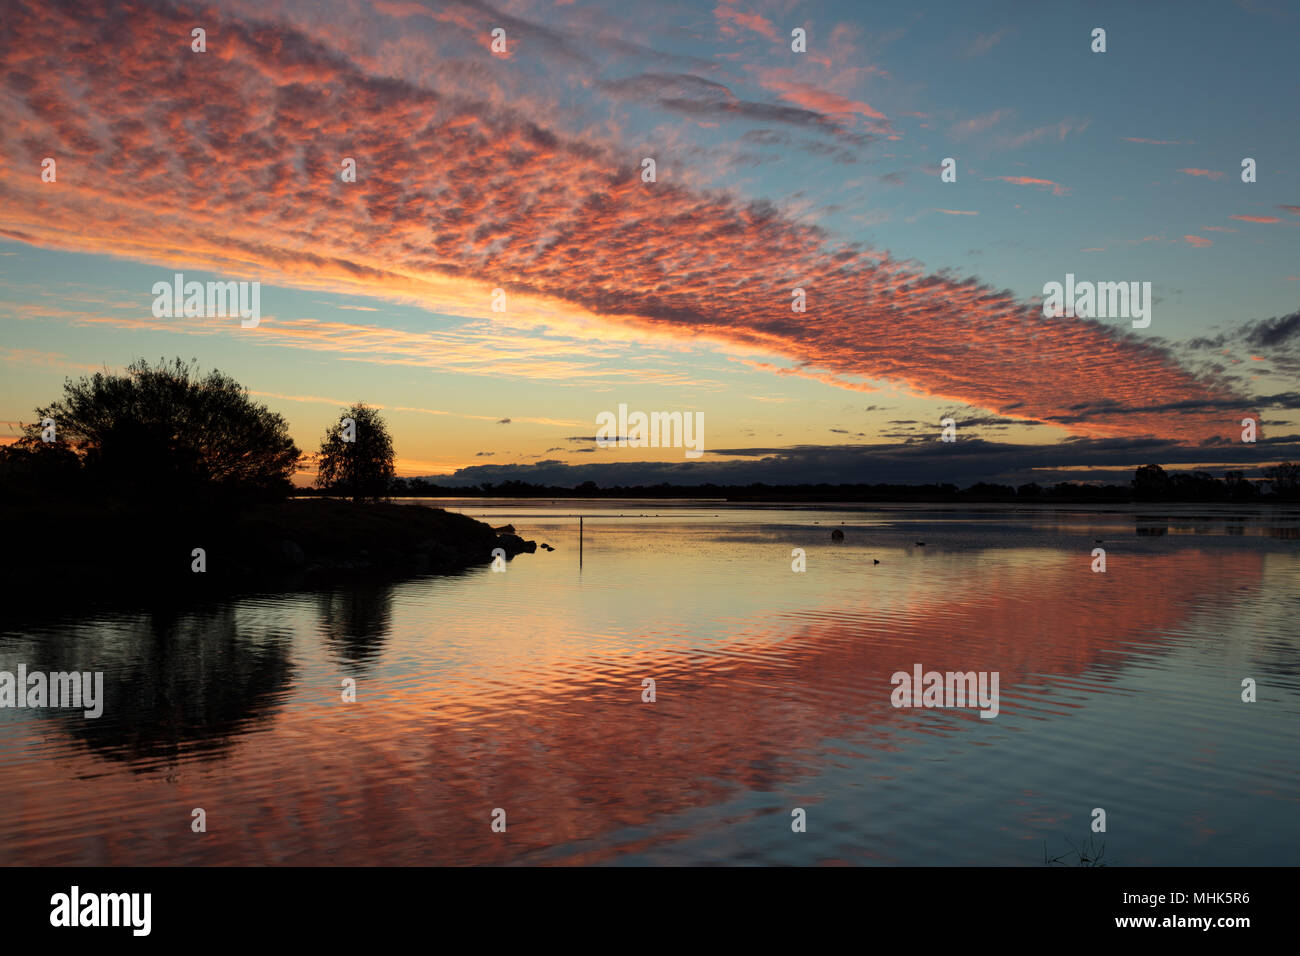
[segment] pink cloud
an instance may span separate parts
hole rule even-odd
[[[1011,109],[998,109],[954,124],[950,131],[953,136],[964,138],[988,130],[1013,114]]]
[[[735,35],[736,32],[732,24],[739,26],[772,40],[778,40],[778,35],[772,22],[757,14],[746,13],[724,3],[715,8],[714,12],[716,19],[720,22],[723,34],[728,36]]]
[[[1061,195],[1069,191],[1069,188],[1050,180],[1028,177],[1012,177],[1004,176],[1002,177],[992,177],[996,180],[1010,183],[1018,185],[1028,185],[1045,186],[1050,187],[1054,195]]]
[[[783,68],[760,71],[757,76],[758,82],[765,88],[780,94],[783,99],[810,110],[841,118],[855,114],[878,120],[887,120],[885,115],[867,103],[792,78],[795,71]]]
[[[1225,174],[1221,171],[1214,171],[1205,169],[1193,168],[1183,168],[1178,171],[1191,176],[1200,177],[1206,177],[1217,181]]]

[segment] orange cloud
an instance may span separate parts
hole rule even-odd
[[[1240,221],[1264,224],[1273,224],[1281,221],[1278,217],[1239,215],[1230,215],[1229,218]]]
[[[1061,195],[1069,191],[1067,187],[1050,180],[1027,177],[1012,177],[1004,176],[1002,177],[994,177],[995,180],[1002,181],[1019,185],[1035,185],[1051,187],[1052,191],[1055,195]]]
[[[1225,174],[1221,171],[1214,171],[1205,169],[1193,168],[1184,168],[1177,171],[1191,176],[1202,177],[1206,177],[1217,180]]]

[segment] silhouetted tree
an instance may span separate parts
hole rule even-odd
[[[1235,500],[1258,498],[1259,490],[1255,483],[1245,478],[1244,472],[1240,470],[1230,470],[1225,472],[1224,479],[1227,495]]]
[[[965,494],[974,497],[1015,497],[1015,491],[1011,486],[992,483],[979,482],[967,488]]]
[[[1163,498],[1169,495],[1171,488],[1171,482],[1166,472],[1157,464],[1147,464],[1137,468],[1132,482],[1136,496],[1146,499]]]
[[[1292,497],[1300,493],[1300,465],[1292,462],[1285,462],[1265,468],[1262,473],[1269,480],[1273,493],[1281,497]]]
[[[188,497],[212,490],[285,494],[302,454],[291,439],[284,417],[251,400],[245,387],[216,370],[200,376],[197,365],[178,359],[152,366],[142,358],[131,364],[123,374],[103,372],[65,383],[63,398],[36,410],[37,422],[26,426],[19,447],[30,454],[38,454],[44,418],[55,421],[55,448],[42,452],[53,465],[57,456],[74,453],[95,488],[133,495]]]
[[[1188,500],[1211,500],[1220,499],[1226,496],[1226,485],[1213,477],[1209,472],[1198,470],[1187,473],[1176,473],[1170,476],[1170,483],[1173,497]]]
[[[395,472],[395,453],[385,422],[376,410],[359,403],[343,411],[339,421],[328,429],[320,447],[318,466],[317,487],[332,493],[345,495],[354,501],[375,500],[386,496]]]

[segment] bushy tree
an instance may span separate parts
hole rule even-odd
[[[318,459],[317,486],[325,491],[350,497],[353,501],[374,500],[388,496],[390,484],[395,474],[395,452],[385,423],[378,411],[361,404],[355,404],[341,413],[340,420],[328,429],[321,443]]]
[[[1243,470],[1227,470],[1224,476],[1224,480],[1227,496],[1235,500],[1245,500],[1258,498],[1260,491],[1255,482],[1248,480]]]
[[[1155,464],[1147,464],[1136,469],[1132,484],[1137,497],[1145,499],[1163,498],[1169,495],[1172,487],[1169,477],[1163,468]]]
[[[253,401],[244,386],[215,369],[202,376],[196,364],[177,359],[169,363],[162,359],[156,366],[140,358],[121,373],[100,372],[65,382],[63,398],[36,410],[37,421],[25,427],[19,446],[33,454],[42,444],[42,420],[53,419],[57,447],[75,454],[92,489],[137,495],[192,496],[206,491],[286,493],[301,457],[282,416]]]
[[[1281,497],[1292,497],[1300,495],[1300,465],[1292,462],[1283,462],[1263,469],[1263,475],[1270,483],[1273,493]]]

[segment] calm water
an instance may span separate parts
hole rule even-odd
[[[204,606],[16,620],[13,594],[0,633],[0,670],[103,670],[107,702],[98,721],[73,711],[0,709],[0,864],[735,864],[980,864],[1044,866],[1045,854],[1072,864],[1089,844],[1109,865],[1296,864],[1300,833],[1300,514],[1205,507],[1120,512],[902,506],[882,509],[736,508],[714,503],[458,501],[447,505],[558,548],[516,558],[504,574],[488,570],[316,593],[253,595]],[[987,721],[972,710],[894,709],[889,676],[919,663],[927,670],[999,671],[1002,713]],[[1107,551],[1107,573],[1090,571],[1095,537]],[[578,512],[587,515],[583,569],[578,569]],[[205,808],[208,833],[191,832],[191,809]],[[1258,682],[1257,703],[1241,702],[1244,677]],[[1095,807],[1107,811],[1105,834],[1089,832]],[[807,811],[807,833],[791,832],[794,807]],[[356,679],[357,702],[340,700],[343,678]],[[807,572],[791,572],[794,547],[806,549]],[[493,808],[506,810],[507,832],[491,832]],[[655,680],[657,701],[642,702],[642,679]]]

